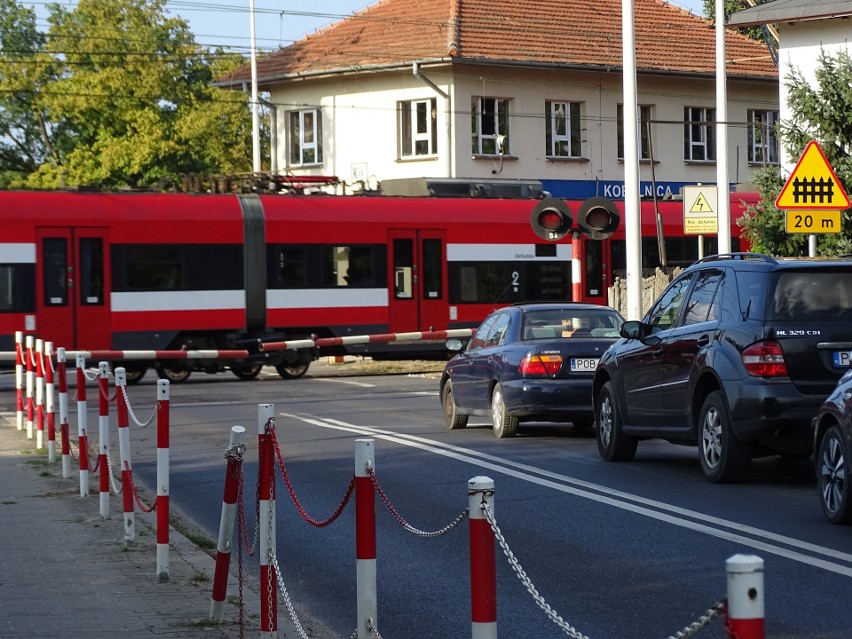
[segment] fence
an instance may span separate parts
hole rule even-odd
[[[678,267],[667,273],[657,266],[653,275],[642,278],[642,299],[641,314],[645,314],[667,286],[683,269]],[[608,290],[608,305],[620,312],[623,316],[627,318],[627,280],[623,278],[616,278],[614,283]]]

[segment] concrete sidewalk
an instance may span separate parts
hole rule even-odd
[[[214,559],[172,528],[170,532],[169,582],[156,583],[156,535],[154,514],[135,514],[137,543],[125,549],[121,496],[110,495],[110,519],[100,518],[97,475],[92,476],[89,497],[80,498],[78,467],[74,461],[70,479],[63,478],[58,441],[56,462],[49,465],[46,451],[35,451],[35,441],[16,429],[14,406],[0,405],[0,639],[150,637],[167,638],[240,638],[236,553],[231,558],[232,573],[225,605],[225,623],[209,623]],[[245,606],[243,637],[259,636],[259,599],[247,583],[243,588]],[[278,636],[297,638],[279,596]],[[243,554],[244,570],[249,559]]]

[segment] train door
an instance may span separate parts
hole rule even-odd
[[[446,285],[446,245],[444,232],[439,230],[389,230],[389,279],[391,283],[389,290],[390,332],[402,332],[444,330],[448,327],[448,307]]]
[[[53,342],[55,347],[74,349],[105,349],[111,347],[108,252],[106,248],[106,228],[42,228],[37,229],[37,283],[36,287],[37,333],[42,338]]]
[[[582,267],[582,301],[591,303],[608,305],[608,288],[612,283],[612,266],[610,257],[611,245],[611,239],[597,240],[583,238],[583,248],[581,260]]]

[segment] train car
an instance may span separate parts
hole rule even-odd
[[[444,345],[435,341],[370,343],[313,350],[262,351],[257,345],[268,341],[473,328],[495,307],[530,300],[578,300],[607,304],[607,288],[625,268],[624,224],[600,240],[572,232],[554,242],[541,238],[531,227],[531,213],[540,200],[516,199],[254,194],[208,194],[60,191],[4,191],[0,199],[0,350],[12,351],[14,331],[33,333],[69,350],[250,349],[249,357],[237,361],[125,361],[129,382],[141,376],[149,365],[171,381],[183,381],[193,369],[216,371],[227,367],[240,377],[252,378],[264,364],[275,365],[282,377],[299,377],[317,355],[357,354],[383,358],[445,357]],[[689,263],[698,257],[697,238],[684,235],[682,202],[642,203],[642,232],[646,267],[656,267],[657,215],[659,211],[670,263]],[[756,202],[756,194],[733,194],[731,220],[740,217],[743,201]],[[568,211],[577,211],[583,203],[565,202]],[[739,248],[738,232],[733,221],[734,249]],[[622,202],[609,203],[615,213],[623,210]],[[579,253],[583,259],[579,270],[572,260]],[[572,272],[583,287],[572,287]]]

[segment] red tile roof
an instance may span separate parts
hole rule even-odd
[[[436,60],[473,63],[480,61],[593,69],[620,70],[622,63],[621,3],[616,0],[404,0],[383,0],[369,7],[258,60],[258,77],[261,84],[306,74],[329,73]],[[715,75],[715,29],[712,23],[663,0],[634,0],[636,63],[638,71]],[[777,79],[777,71],[765,45],[729,29],[726,36],[727,75]],[[248,65],[218,83],[241,82],[251,77]]]

